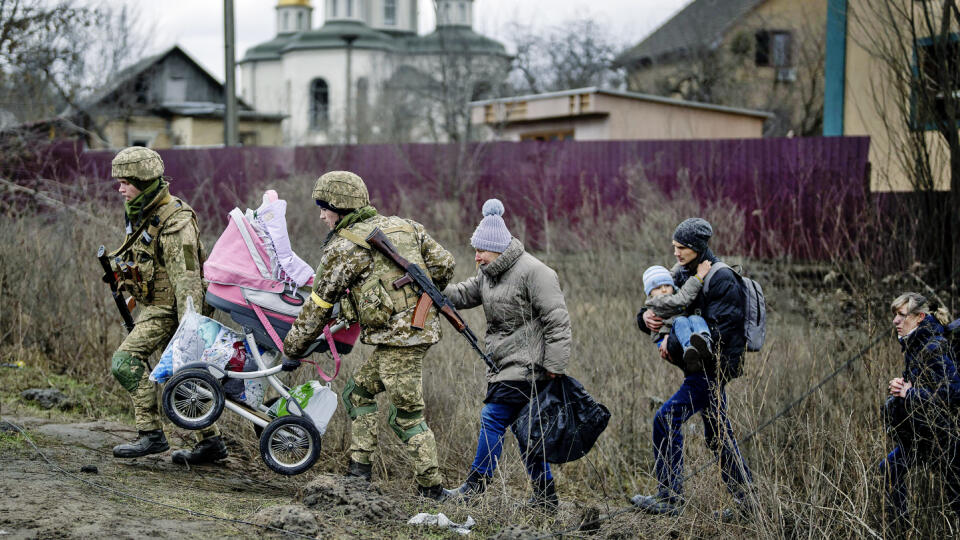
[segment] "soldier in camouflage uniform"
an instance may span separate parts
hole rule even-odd
[[[149,357],[155,351],[162,351],[177,328],[189,297],[198,308],[204,305],[201,267],[204,259],[195,212],[185,203],[169,194],[169,186],[163,177],[163,163],[158,153],[147,148],[134,146],[120,151],[112,161],[112,174],[119,182],[118,190],[125,198],[126,236],[123,246],[109,255],[125,291],[135,298],[140,307],[135,326],[112,356],[112,374],[132,396],[138,436],[134,442],[117,446],[112,450],[116,458],[130,458],[165,452],[169,447],[161,426],[156,387],[149,379]],[[228,452],[215,425],[198,432],[198,442],[193,450],[178,450],[171,455],[174,462],[197,464],[225,458]]]
[[[341,398],[352,421],[352,432],[348,475],[370,479],[372,454],[377,448],[377,394],[386,391],[391,404],[387,423],[405,445],[414,464],[418,492],[423,496],[438,500],[444,497],[438,465],[435,437],[423,417],[422,362],[427,350],[441,338],[439,318],[433,308],[421,330],[411,328],[411,319],[418,296],[411,283],[396,290],[391,284],[405,272],[366,243],[365,239],[376,227],[384,232],[403,257],[425,269],[439,288],[445,286],[453,275],[455,263],[452,255],[427,234],[422,225],[411,220],[380,215],[369,203],[368,191],[361,178],[352,172],[336,171],[324,174],[317,181],[312,195],[321,209],[321,217],[330,228],[316,274],[311,300],[305,305],[284,341],[285,364],[288,370],[300,365],[298,358],[320,334],[335,302],[341,300],[345,313],[353,314],[363,327],[362,342],[377,346],[371,356],[346,384]]]

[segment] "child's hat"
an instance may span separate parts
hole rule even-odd
[[[648,268],[643,275],[643,282],[645,294],[649,296],[652,290],[662,285],[667,284],[675,287],[673,279],[669,271],[663,266],[656,265]]]

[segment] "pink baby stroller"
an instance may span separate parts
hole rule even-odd
[[[189,429],[201,429],[214,423],[225,407],[260,427],[260,450],[265,463],[273,470],[282,474],[298,474],[309,469],[319,456],[320,438],[330,417],[312,418],[275,376],[281,369],[282,341],[309,295],[313,279],[313,269],[292,251],[287,233],[285,215],[286,203],[271,189],[265,193],[261,207],[256,211],[235,209],[230,212],[227,226],[204,264],[204,276],[209,283],[205,299],[208,304],[226,313],[244,329],[248,362],[242,371],[231,371],[212,364],[192,363],[178,369],[165,387],[162,400],[166,414],[176,425]],[[351,350],[360,332],[360,325],[338,320],[339,312],[336,308],[332,320],[325,326],[323,335],[308,349],[308,353],[330,351],[336,364],[334,375],[329,377],[317,366],[319,376],[328,383],[340,372],[340,354]],[[264,419],[270,404],[233,399],[225,389],[255,379],[265,380],[277,391],[285,402],[285,415],[270,420]],[[269,351],[261,356],[260,347]],[[329,401],[329,384],[325,390]]]

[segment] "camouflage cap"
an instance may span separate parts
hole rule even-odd
[[[331,171],[319,177],[315,184],[312,194],[314,200],[321,201],[338,210],[348,210],[357,209],[369,205],[369,195],[364,182],[358,175],[348,171]]]
[[[151,181],[163,175],[164,169],[164,164],[159,154],[151,149],[139,146],[132,146],[122,150],[112,159],[112,177],[130,180],[135,184],[139,182]]]

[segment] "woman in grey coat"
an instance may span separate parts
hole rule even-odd
[[[570,319],[556,273],[537,258],[526,252],[521,242],[511,236],[502,218],[504,207],[498,199],[490,199],[483,206],[483,218],[471,239],[479,269],[477,275],[464,282],[450,285],[443,291],[459,310],[482,306],[487,322],[485,339],[486,351],[500,369],[499,373],[487,372],[487,392],[482,411],[476,456],[464,484],[447,494],[465,501],[483,492],[497,465],[506,429],[515,421],[523,408],[552,378],[565,373],[571,350]],[[543,455],[528,455],[523,458],[533,486],[532,504],[545,509],[555,508],[558,502],[553,477]]]

